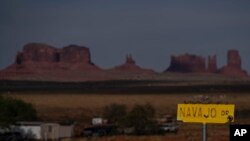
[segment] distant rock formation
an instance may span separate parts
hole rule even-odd
[[[91,60],[91,56],[89,48],[82,46],[75,45],[71,45],[61,48],[57,48],[46,44],[38,43],[29,43],[24,46],[22,51],[17,53],[16,58],[14,63],[8,67],[0,71],[0,80],[24,80],[47,81],[90,81],[113,80],[141,79],[147,78],[151,75],[148,74],[152,74],[155,72],[152,70],[142,68],[137,65],[131,55],[128,55],[124,64],[108,70],[104,70],[93,64]]]
[[[128,64],[135,65],[136,63],[133,58],[131,54],[129,55],[127,55],[126,58],[125,64]]]
[[[238,51],[236,50],[229,50],[227,56],[227,65],[223,67],[218,71],[222,74],[233,76],[247,76],[247,72],[241,68],[241,58]]]
[[[30,43],[26,45],[25,45],[22,52],[18,52],[16,56],[15,62],[4,71],[11,72],[37,72],[45,71],[58,70],[98,70],[99,68],[94,65],[91,61],[90,56],[90,52],[88,48],[75,45],[71,45],[63,48],[61,49],[50,46],[45,44],[37,43]]]
[[[145,69],[138,66],[132,56],[133,55],[127,55],[124,63],[111,69],[104,70],[95,65],[91,60],[91,56],[89,48],[82,46],[75,45],[71,45],[61,48],[57,48],[46,44],[38,43],[29,43],[24,46],[22,51],[17,53],[14,63],[8,67],[0,71],[0,80],[24,80],[47,81],[89,81],[112,80],[147,80],[156,78],[165,79],[161,78],[165,74],[159,75],[151,69]],[[228,64],[220,69],[217,68],[216,55],[208,56],[207,63],[205,58],[201,56],[190,54],[185,54],[177,56],[171,56],[171,60],[170,65],[164,72],[196,73],[214,73],[226,75],[231,76],[247,76],[247,72],[241,68],[241,58],[237,50],[229,50],[227,58],[228,60]]]
[[[145,69],[138,66],[133,58],[132,55],[127,55],[126,58],[125,63],[110,70],[110,71],[115,72],[130,73],[148,74],[150,74],[154,73],[154,71],[149,69]]]
[[[206,70],[205,58],[204,58],[200,56],[188,54],[183,54],[185,55],[175,56],[171,55],[171,62],[169,68],[165,71],[174,72],[180,72],[184,73],[193,72],[197,73],[198,72],[205,72]]]
[[[238,51],[236,50],[229,50],[228,53],[227,57],[228,61],[227,65],[223,67],[220,69],[217,68],[217,64],[216,55],[210,56],[208,56],[207,67],[206,66],[206,61],[203,57],[195,55],[187,54],[176,56],[171,56],[171,61],[170,65],[166,71],[164,72],[172,72],[191,73],[217,73],[230,76],[247,76],[247,72],[246,71],[241,69],[241,58]]]

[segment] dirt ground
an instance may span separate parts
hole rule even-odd
[[[200,93],[196,94],[71,94],[69,93],[59,94],[39,93],[6,93],[4,94],[15,98],[23,100],[34,105],[37,110],[39,118],[46,121],[56,121],[64,119],[70,119],[75,120],[79,123],[79,127],[82,127],[91,122],[91,117],[96,116],[101,116],[104,107],[113,103],[125,104],[129,108],[136,104],[141,104],[150,103],[156,110],[156,116],[159,117],[165,114],[170,114],[175,115],[177,108],[177,104],[182,103],[185,101],[194,101],[198,99],[202,96],[209,96],[213,103],[226,103],[235,104],[236,107],[236,111],[250,111],[250,93],[244,93],[240,94],[232,93],[224,93],[204,94]],[[167,140],[176,141],[195,141],[201,140],[202,125],[198,124],[182,123],[180,130],[177,134],[169,134],[162,136],[117,136],[97,138],[88,139],[86,138],[69,139],[65,139],[65,141],[78,141],[82,140],[107,141],[159,141]],[[217,125],[212,125],[208,125],[208,137],[209,141],[229,141],[229,124]],[[242,124],[246,123],[250,123],[250,119],[246,113],[246,117],[236,116],[235,119],[235,123]]]

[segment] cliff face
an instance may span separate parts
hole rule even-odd
[[[223,67],[218,71],[222,74],[233,76],[247,76],[247,72],[241,68],[241,58],[238,51],[236,50],[229,50],[227,56],[227,65]]]
[[[205,72],[206,69],[205,58],[196,55],[184,54],[185,55],[175,56],[171,56],[171,62],[169,68],[165,71],[176,72],[185,72],[183,73],[192,72]]]

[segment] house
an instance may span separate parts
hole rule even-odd
[[[43,140],[51,139],[53,140],[57,139],[64,138],[72,137],[73,135],[74,124],[68,125],[62,125],[58,123],[54,123],[36,122],[17,122],[12,128],[14,132],[20,132],[24,138],[30,139]]]

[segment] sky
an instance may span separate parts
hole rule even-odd
[[[31,42],[45,43],[60,48],[72,44],[90,47],[92,62],[103,68],[110,68],[122,64],[127,54],[131,54],[137,63],[141,67],[153,69],[160,72],[165,70],[169,65],[171,55],[178,55],[186,53],[201,55],[205,57],[209,55],[217,55],[217,61],[219,68],[226,64],[226,57],[228,49],[235,49],[239,50],[242,60],[242,67],[250,72],[250,0],[210,0],[208,1],[198,0],[124,0],[24,0],[0,0],[0,70],[13,63],[17,52],[22,50],[24,45]]]

